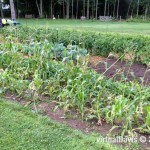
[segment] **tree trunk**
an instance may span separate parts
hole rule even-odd
[[[131,18],[133,15],[135,5],[134,3],[131,13]]]
[[[43,0],[40,0],[40,4],[39,5],[37,0],[36,0],[37,10],[38,8],[39,17],[42,18],[43,16]]]
[[[89,19],[89,0],[87,0],[87,19]]]
[[[149,8],[149,0],[148,1],[147,5],[146,3],[145,14],[145,21],[147,19],[147,15]]]
[[[130,0],[130,2],[127,13],[127,18],[129,15],[129,13],[131,6],[133,0]]]
[[[64,0],[63,1],[63,18],[65,18],[65,7]]]
[[[104,11],[104,16],[106,16],[107,4],[107,0],[105,0],[105,4]]]
[[[92,20],[94,17],[94,1],[92,4]]]
[[[41,19],[43,16],[43,0],[40,0],[40,9],[41,13],[40,11],[41,17],[40,15]]]
[[[95,15],[95,11],[96,5],[95,0],[93,0],[94,4],[93,5],[93,9],[94,19],[96,16]]]
[[[73,6],[74,8],[73,3],[74,1],[72,0],[72,20],[73,18]]]
[[[116,5],[116,0],[115,0],[113,13],[113,17],[115,17]]]
[[[139,15],[139,6],[140,0],[138,0],[137,3],[137,18]]]
[[[77,1],[77,5],[76,8],[77,6],[76,11],[76,20],[78,17],[78,0]]]
[[[117,11],[117,18],[119,18],[119,8],[120,0],[118,0]]]
[[[51,0],[51,18],[53,18],[53,0]]]
[[[97,16],[98,11],[98,0],[96,0],[96,14],[95,17],[97,21],[98,15]]]
[[[109,0],[108,2],[108,9],[107,16],[109,16],[110,10],[109,11],[110,7]]]
[[[36,0],[36,3],[39,15],[40,17],[40,9],[38,3],[38,1]]]
[[[85,0],[83,0],[83,16],[85,16]]]
[[[69,12],[70,4],[70,0],[67,0],[67,1],[66,14],[66,18],[69,19]]]
[[[14,5],[14,1],[12,0],[10,0],[11,13],[11,18],[12,20],[16,20],[16,17]]]
[[[1,17],[4,18],[2,7],[2,4],[0,4],[0,9]]]

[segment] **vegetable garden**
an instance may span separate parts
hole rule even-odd
[[[67,30],[57,30],[46,28],[40,28],[36,29],[27,27],[9,28],[9,27],[1,30],[0,32],[2,39],[0,39],[1,43],[0,52],[0,95],[4,96],[8,91],[13,93],[20,97],[33,100],[34,103],[41,100],[44,97],[48,97],[50,101],[53,100],[57,100],[58,104],[63,107],[66,113],[69,110],[75,110],[82,119],[96,119],[101,125],[104,121],[112,125],[112,129],[118,129],[120,135],[131,134],[135,131],[141,133],[150,134],[150,86],[144,86],[136,81],[128,82],[124,80],[115,80],[112,78],[108,79],[102,74],[96,73],[93,69],[88,66],[89,55],[99,55],[107,58],[111,51],[116,54],[120,60],[124,60],[127,55],[133,56],[127,61],[141,63],[146,65],[149,72],[150,60],[150,37],[141,35],[137,36],[125,34],[99,33],[83,32]]]

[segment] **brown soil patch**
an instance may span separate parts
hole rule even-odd
[[[99,63],[98,62],[106,60],[105,59],[105,58],[98,56],[91,56],[90,55],[89,60],[91,66],[95,66]]]
[[[121,76],[125,76],[123,77],[126,78],[126,81],[131,81],[135,80],[144,85],[150,85],[150,67],[149,69],[146,65],[135,63],[129,64],[129,62],[123,61],[117,61],[117,59],[115,58],[103,58],[96,56],[92,56],[94,57],[90,57],[90,61],[89,66],[93,68],[97,73],[103,74],[108,78],[112,78],[118,80],[122,79],[121,78]]]
[[[54,112],[55,107],[57,104],[55,102],[47,103],[44,102],[40,104],[37,107],[37,109],[42,110],[44,113],[45,114],[52,119],[58,122],[66,124],[70,127],[76,129],[78,129],[86,133],[93,132],[95,131],[101,133],[103,135],[105,135],[109,133],[109,131],[112,127],[112,126],[107,124],[103,122],[103,126],[98,125],[95,121],[92,122],[84,121],[80,119],[79,118],[76,112],[70,111],[65,114],[64,110],[59,108],[57,108]],[[31,109],[35,109],[34,107]]]

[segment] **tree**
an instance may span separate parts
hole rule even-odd
[[[108,7],[107,16],[109,16],[110,3],[109,0],[108,0],[108,4],[107,9]]]
[[[69,19],[70,15],[69,17],[70,7],[70,0],[66,0],[67,5],[66,8],[66,18]]]
[[[116,5],[116,0],[115,0],[114,5],[113,13],[113,17],[115,17]]]
[[[129,13],[131,6],[133,0],[130,0],[130,1],[127,12],[127,18],[129,15]]]
[[[79,1],[77,0],[75,1],[77,1],[76,6],[76,20],[78,17],[78,5]]]
[[[104,16],[106,16],[107,4],[107,0],[105,0],[105,4],[104,11]]]
[[[14,1],[12,0],[10,0],[10,4],[11,12],[11,18],[12,20],[16,20],[16,15],[14,5]]]
[[[103,12],[104,16],[108,16],[111,15],[114,17],[119,18],[119,16],[123,16],[125,17],[130,15],[137,16],[142,15],[146,17],[149,16],[150,12],[150,0],[4,0],[5,3],[10,3],[8,2],[14,3],[15,6],[14,11],[12,10],[11,14],[15,14],[14,12],[16,10],[16,14],[17,16],[17,12],[20,12],[20,16],[22,17],[26,14],[32,14],[35,16],[44,17],[56,15],[62,18],[66,18],[68,19],[72,17],[76,16],[76,20],[81,15],[88,17],[86,18],[89,19],[91,15],[93,18],[97,18],[99,14]],[[1,13],[1,17],[2,15],[2,9],[0,9]],[[16,17],[11,17],[14,18]]]
[[[74,5],[73,4],[74,4],[74,0],[72,0],[72,18],[72,20],[74,15],[73,14]]]
[[[1,17],[4,18],[2,7],[2,2],[0,2],[0,9]]]
[[[149,9],[150,4],[150,0],[143,0],[142,6],[143,6],[145,18],[144,16],[145,20],[147,17],[147,16]]]
[[[140,0],[137,0],[137,18],[139,15],[139,6]]]
[[[53,17],[53,0],[51,0],[51,8],[50,6],[51,10],[50,8],[51,14],[50,13],[51,17],[52,19]]]
[[[38,10],[39,16],[41,19],[43,16],[43,0],[40,0],[40,4],[39,5],[38,0],[36,0],[36,5]]]
[[[87,19],[89,19],[89,0],[87,0]]]
[[[85,0],[83,0],[83,16],[85,16]]]
[[[93,0],[92,13],[92,18],[96,17],[95,16],[95,0]]]
[[[97,13],[98,15],[98,0],[96,0],[96,13],[95,17],[97,20],[98,16]]]
[[[119,18],[119,10],[120,0],[118,0],[117,11],[117,18]]]

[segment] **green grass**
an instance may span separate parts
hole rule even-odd
[[[96,142],[96,135],[84,135],[80,132],[75,130],[73,130],[64,125],[61,125],[50,120],[46,117],[42,117],[42,116],[31,113],[31,112],[28,108],[24,108],[15,103],[10,102],[0,99],[0,149],[3,150],[39,150],[74,150],[72,149],[81,150],[117,150],[117,148],[105,143]]]
[[[137,23],[119,22],[106,22],[94,21],[88,20],[90,21],[72,20],[59,20],[41,19],[19,19],[18,21],[23,25],[38,27],[41,26],[45,27],[58,28],[67,29],[71,29],[85,31],[103,32],[108,32],[123,33],[146,34],[150,34],[150,23]]]

